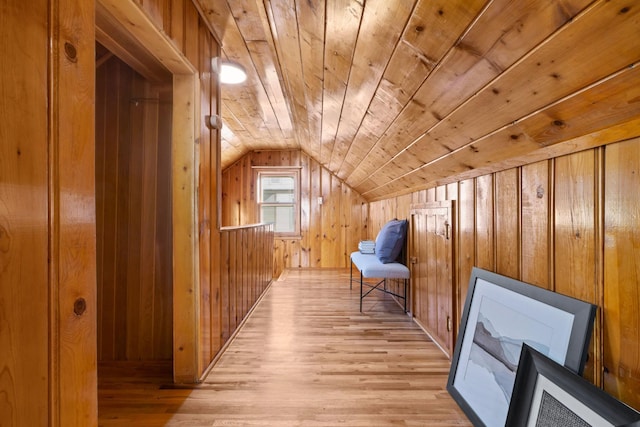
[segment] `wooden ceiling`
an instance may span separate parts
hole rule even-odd
[[[222,42],[223,57],[241,63],[248,71],[247,83],[222,86],[222,166],[227,167],[248,151],[267,149],[302,149],[371,201],[424,188],[552,155],[640,134],[640,5],[639,1],[537,0],[195,0]]]

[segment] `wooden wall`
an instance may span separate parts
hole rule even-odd
[[[220,96],[217,76],[212,67],[212,59],[220,56],[220,47],[217,39],[201,16],[195,3],[189,0],[97,0],[96,12],[106,11],[107,18],[100,16],[99,22],[106,24],[99,34],[115,28],[116,38],[108,47],[128,60],[128,64],[148,78],[162,74],[162,70],[139,63],[149,54],[173,75],[172,186],[173,264],[173,337],[174,381],[187,383],[197,381],[220,348],[220,324],[215,322],[220,316],[219,210],[220,206],[220,136],[218,131],[207,127],[206,116],[219,113]],[[119,31],[113,21],[125,27],[125,31]],[[121,50],[131,50],[139,53],[132,55]]]
[[[210,129],[206,124],[204,117],[220,113],[219,108],[220,93],[217,75],[212,69],[211,59],[220,55],[220,46],[198,15],[197,36],[197,59],[193,59],[199,71],[200,91],[200,138],[198,143],[196,156],[199,160],[199,180],[197,189],[198,205],[199,270],[198,274],[200,295],[199,364],[198,369],[201,375],[222,347],[221,334],[222,326],[220,322],[221,311],[220,288],[220,201],[221,196],[220,183],[220,131]],[[195,29],[185,26],[185,34],[195,33]]]
[[[7,123],[0,128],[0,314],[0,367],[0,419],[4,425],[92,426],[97,424],[96,367],[97,358],[95,137],[94,133],[96,2],[116,15],[139,41],[174,74],[174,85],[182,87],[179,108],[172,113],[186,118],[179,123],[180,144],[172,146],[181,156],[179,168],[172,164],[173,182],[182,182],[175,177],[177,169],[185,181],[173,191],[189,201],[179,206],[184,215],[174,222],[188,246],[173,265],[194,267],[192,253],[200,248],[191,241],[201,223],[202,239],[212,242],[206,256],[218,260],[219,237],[217,231],[219,202],[219,133],[200,128],[204,115],[219,111],[218,85],[211,71],[210,58],[219,54],[219,45],[190,0],[101,0],[97,2],[81,0],[23,1],[9,0],[2,3],[1,45],[3,66],[0,75],[0,110]],[[185,302],[180,313],[181,328],[189,333],[176,336],[177,346],[188,354],[180,359],[178,379],[196,381],[203,370],[197,350],[200,336],[196,318],[198,311],[193,301],[199,299],[198,275],[189,273],[181,277],[178,297]],[[215,299],[219,285],[219,262],[208,264],[211,280],[204,286]],[[197,205],[195,176],[209,181],[211,191]],[[195,149],[208,146],[208,158],[202,170]],[[207,213],[192,207],[207,205]]]
[[[172,102],[171,81],[153,85],[115,56],[110,56],[108,60],[100,63],[96,71],[96,203],[98,322],[98,360],[171,360],[173,333],[171,191],[171,112]]]
[[[474,265],[599,305],[585,377],[635,408],[640,409],[640,323],[638,316],[640,309],[640,205],[637,194],[640,183],[640,138],[636,138],[454,183],[412,193],[409,200],[404,196],[370,203],[372,237],[380,224],[392,217],[406,217],[407,204],[431,201],[457,200],[456,270],[455,275],[458,311],[462,311],[471,270]]]
[[[239,227],[224,227],[221,231],[221,322],[221,341],[223,346],[234,333],[243,320],[271,282],[273,267],[273,251],[274,233],[272,224],[258,224]]]
[[[285,267],[347,267],[349,263],[349,254],[357,249],[358,242],[367,236],[367,226],[368,206],[363,198],[317,162],[300,150],[283,151],[258,151],[249,153],[231,166],[223,171],[222,184],[222,221],[225,226],[243,225],[259,222],[259,214],[256,202],[254,166],[289,166],[301,168],[301,238],[287,238],[275,237],[274,277],[278,277]],[[322,206],[318,202],[318,196],[323,198]]]
[[[2,425],[21,426],[95,426],[97,411],[95,395],[96,383],[95,312],[95,246],[93,113],[94,74],[93,3],[79,0],[35,1],[6,0],[1,5],[0,49],[2,53],[0,79],[0,113],[5,121],[0,128],[0,418]]]

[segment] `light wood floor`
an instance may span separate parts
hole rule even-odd
[[[288,270],[273,284],[239,333],[202,384],[194,388],[171,387],[169,365],[161,363],[149,364],[144,368],[131,364],[101,365],[99,373],[99,424],[103,426],[327,426],[471,426],[445,389],[449,367],[449,361],[389,296],[371,294],[365,299],[363,313],[359,312],[359,289],[349,291],[349,270]]]

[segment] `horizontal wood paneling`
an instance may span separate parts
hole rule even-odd
[[[97,69],[96,110],[97,121],[96,140],[97,230],[98,252],[98,360],[166,360],[172,358],[172,239],[170,186],[171,154],[171,92],[157,89],[116,57],[112,57]]]
[[[640,277],[635,256],[640,210],[636,197],[640,164],[640,137],[630,140],[530,164],[509,170],[413,193],[412,200],[435,199],[444,195],[448,200],[457,195],[460,207],[457,219],[459,243],[456,252],[457,276],[460,298],[453,303],[463,306],[472,265],[497,272],[595,304],[599,306],[584,376],[591,381],[635,408],[640,410],[640,385],[636,380],[640,375],[637,359],[640,337],[638,323]],[[399,203],[399,196],[371,203],[372,225],[382,221],[382,213]],[[425,298],[421,295],[414,303],[423,304]]]
[[[300,168],[301,237],[297,238],[285,238],[276,236],[274,246],[274,277],[278,276],[287,267],[347,267],[349,262],[349,254],[357,248],[357,243],[366,238],[368,232],[367,225],[368,208],[363,198],[317,162],[299,150],[251,152],[223,171],[222,184],[222,223],[226,226],[249,224],[259,222],[255,190],[255,175],[252,166],[288,166]],[[321,205],[318,200],[320,196],[323,200]]]

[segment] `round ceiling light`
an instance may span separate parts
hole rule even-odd
[[[228,61],[224,61],[221,65],[220,74],[220,79],[221,83],[226,84],[238,84],[246,81],[247,75],[244,69],[240,64],[233,62]]]

